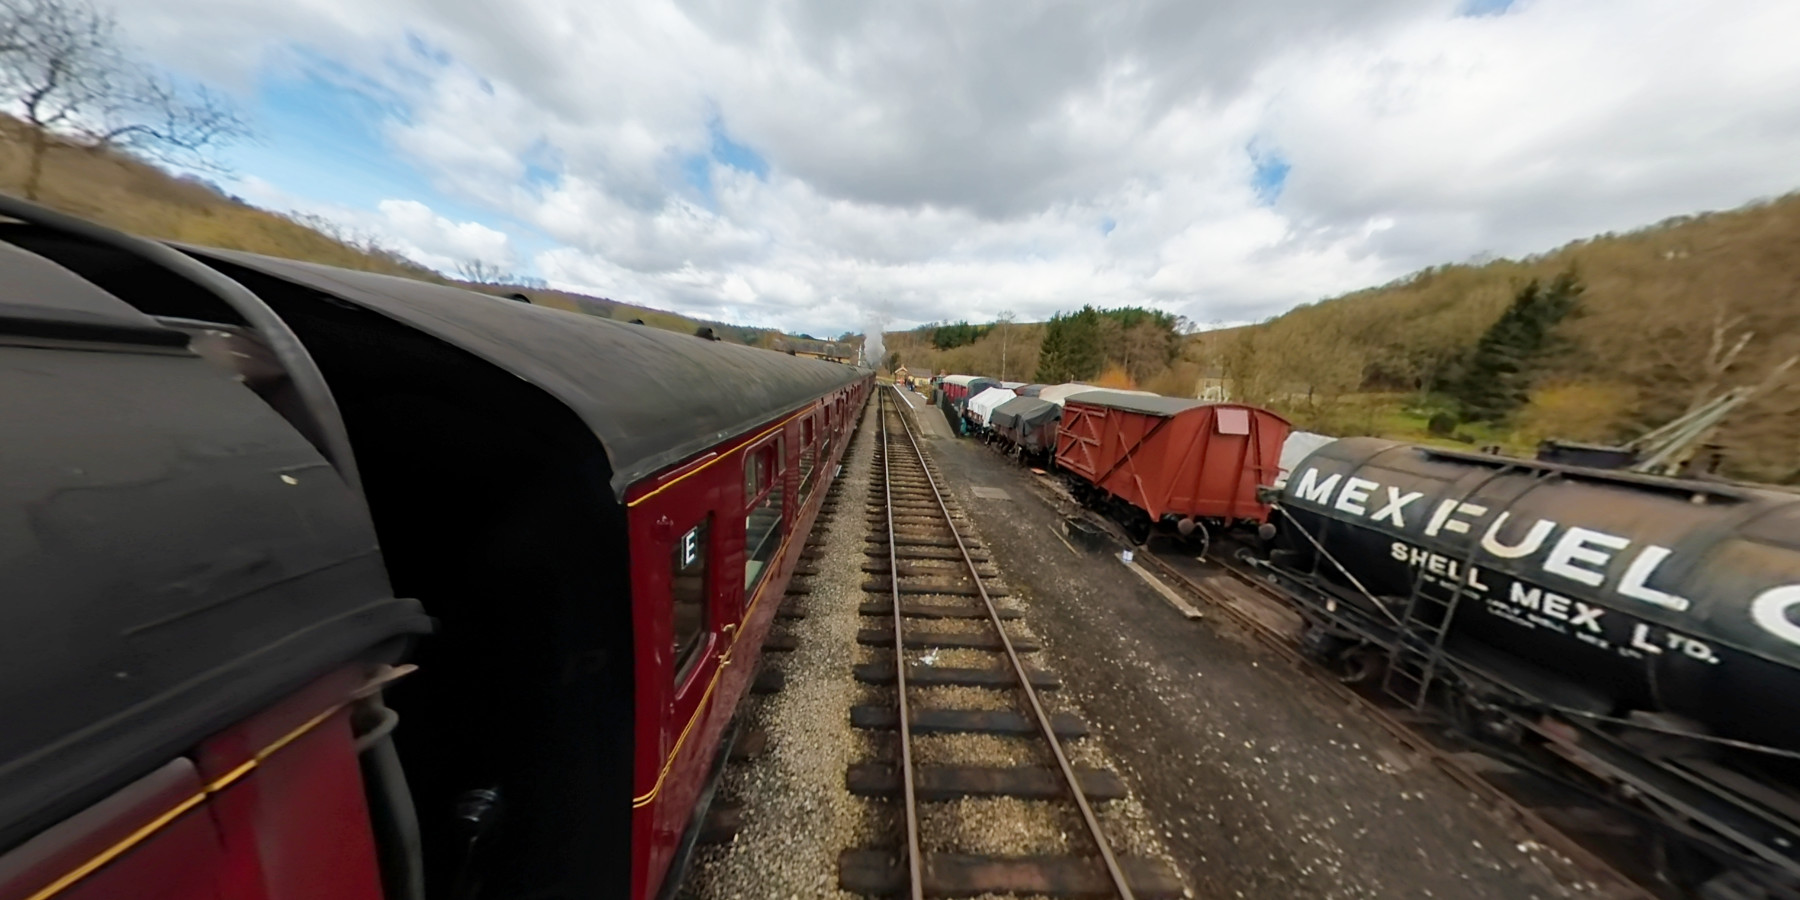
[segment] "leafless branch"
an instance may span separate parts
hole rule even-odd
[[[458,276],[463,280],[470,283],[495,285],[513,283],[507,273],[498,266],[479,259],[470,259],[458,263],[456,269]]]
[[[55,145],[51,133],[94,149],[117,149],[175,167],[219,172],[224,170],[211,151],[248,135],[248,127],[227,99],[202,87],[187,87],[137,59],[120,37],[114,16],[85,0],[0,0],[0,101],[33,128],[27,196],[37,195],[45,156]]]

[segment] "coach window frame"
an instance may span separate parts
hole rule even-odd
[[[671,569],[669,575],[670,623],[672,684],[678,693],[695,672],[698,660],[704,657],[709,635],[716,631],[718,618],[714,601],[716,590],[716,517],[711,509],[704,512],[696,522],[676,536],[670,547]],[[700,567],[698,593],[690,603],[698,608],[699,618],[685,645],[682,638],[679,607],[684,603],[681,596],[684,563],[689,566],[697,562]],[[703,532],[690,542],[689,537],[697,531]]]
[[[798,463],[800,480],[799,497],[803,501],[811,496],[816,480],[818,457],[816,415],[809,414],[800,419],[799,456]]]
[[[780,551],[787,527],[786,517],[785,454],[785,436],[778,433],[746,449],[744,459],[744,595],[746,607],[754,601],[756,591],[766,580],[771,570],[779,563]],[[770,526],[758,533],[755,527],[759,514]],[[772,518],[767,509],[772,495],[776,494]],[[767,557],[759,559],[758,554],[765,551]]]

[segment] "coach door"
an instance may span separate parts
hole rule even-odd
[[[726,553],[735,498],[728,464],[718,463],[701,467],[645,498],[634,511],[635,533],[644,545],[633,552],[643,592],[637,597],[644,655],[655,660],[653,665],[640,664],[639,709],[658,720],[638,732],[655,741],[655,753],[640,751],[635,806],[653,805],[651,872],[659,871],[673,852],[712,762],[706,750],[716,742],[716,719],[708,710],[735,622],[735,596]]]

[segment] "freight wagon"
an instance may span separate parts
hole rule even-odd
[[[1250,406],[1099,390],[1073,394],[1066,397],[1056,440],[1055,465],[1070,475],[1071,490],[1081,502],[1107,510],[1141,541],[1155,529],[1169,527],[1186,536],[1204,533],[1203,521],[1223,525],[1267,521],[1270,507],[1258,497],[1257,487],[1272,484],[1277,476],[1281,447],[1289,431],[1289,422],[1273,412]]]
[[[996,407],[991,418],[993,430],[1006,448],[1022,460],[1035,465],[1045,463],[1054,451],[1057,427],[1062,409],[1055,404],[1032,396],[1018,396]]]

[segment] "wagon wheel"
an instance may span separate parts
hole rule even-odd
[[[1184,547],[1198,559],[1204,559],[1210,547],[1210,534],[1204,523],[1196,519],[1193,523],[1191,532],[1183,536]]]

